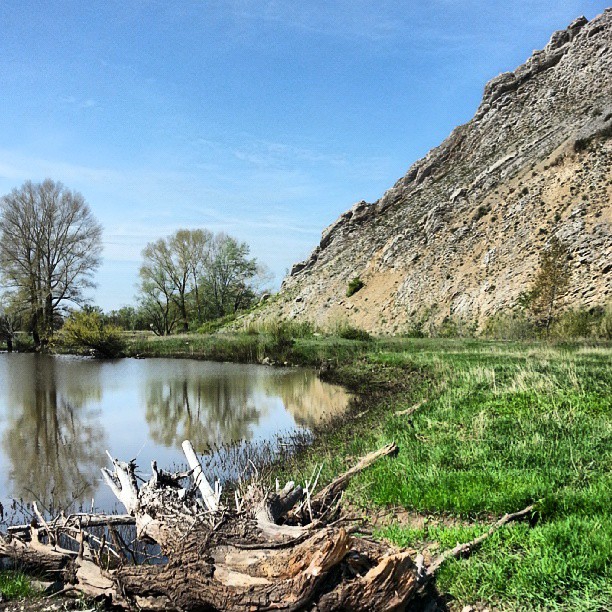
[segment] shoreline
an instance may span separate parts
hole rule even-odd
[[[345,495],[345,508],[366,523],[365,528],[397,545],[429,553],[481,535],[499,516],[536,502],[533,523],[508,526],[467,559],[449,562],[441,569],[436,584],[445,609],[460,610],[465,605],[528,609],[554,607],[569,610],[596,610],[611,598],[612,574],[607,559],[612,546],[612,516],[610,512],[612,419],[612,374],[609,370],[611,343],[561,343],[389,338],[359,341],[324,338],[298,338],[284,345],[282,354],[274,354],[267,338],[228,335],[218,338],[173,338],[153,341],[146,356],[203,359],[222,356],[235,363],[246,354],[254,364],[266,356],[318,368],[321,379],[342,386],[356,396],[346,414],[314,430],[313,442],[274,467],[274,476],[303,482],[322,464],[320,487],[346,468],[354,458],[390,442],[397,442],[401,451],[395,459],[386,459],[355,479]],[[138,344],[126,353],[143,351]],[[232,355],[231,346],[242,347]]]

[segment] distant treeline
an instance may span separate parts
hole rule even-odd
[[[101,262],[102,244],[102,228],[93,215],[83,196],[50,179],[39,183],[27,182],[0,199],[0,339],[11,349],[19,331],[28,333],[35,348],[40,349],[52,343],[54,335],[71,313],[81,310],[95,312],[100,316],[88,319],[90,325],[95,320],[95,327],[108,322],[127,330],[148,329],[160,335],[197,328],[205,322],[227,316],[249,307],[257,300],[267,279],[266,271],[250,254],[249,245],[223,233],[215,234],[206,229],[181,229],[169,236],[150,243],[144,248],[136,305],[125,307],[103,316],[100,310],[89,305],[85,292],[94,285],[94,275]]]

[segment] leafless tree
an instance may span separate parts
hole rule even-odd
[[[83,303],[83,289],[93,286],[91,278],[100,263],[102,228],[92,214],[89,207],[80,193],[69,190],[60,183],[48,179],[41,183],[27,182],[0,200],[0,266],[4,286],[22,296],[29,310],[30,328],[35,344],[39,346],[47,342],[53,332],[55,319],[65,303]]]

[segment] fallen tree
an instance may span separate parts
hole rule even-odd
[[[112,606],[150,610],[322,610],[396,610],[406,608],[417,593],[431,579],[443,561],[471,550],[501,525],[531,513],[532,507],[502,518],[483,536],[445,552],[426,568],[422,554],[413,559],[408,552],[358,535],[358,525],[339,515],[342,493],[351,478],[374,462],[398,452],[394,443],[364,457],[353,467],[315,494],[318,477],[315,473],[303,488],[292,482],[269,491],[255,477],[222,500],[220,483],[210,484],[190,443],[182,443],[190,470],[184,473],[163,472],[153,461],[151,478],[139,487],[135,463],[111,459],[113,469],[101,469],[107,483],[128,514],[117,516],[77,514],[46,520],[34,505],[36,518],[31,524],[12,527],[0,540],[0,556],[12,558],[23,567],[63,582],[64,590],[106,600]],[[123,541],[116,530],[118,525],[134,525],[137,540],[159,545],[162,557],[155,563],[128,563]],[[103,533],[95,535],[91,528],[103,526]],[[192,486],[182,486],[186,479],[191,479]]]

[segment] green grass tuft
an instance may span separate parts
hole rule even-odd
[[[34,596],[36,592],[32,585],[30,578],[21,572],[8,570],[0,571],[0,592],[4,598],[8,600]]]

